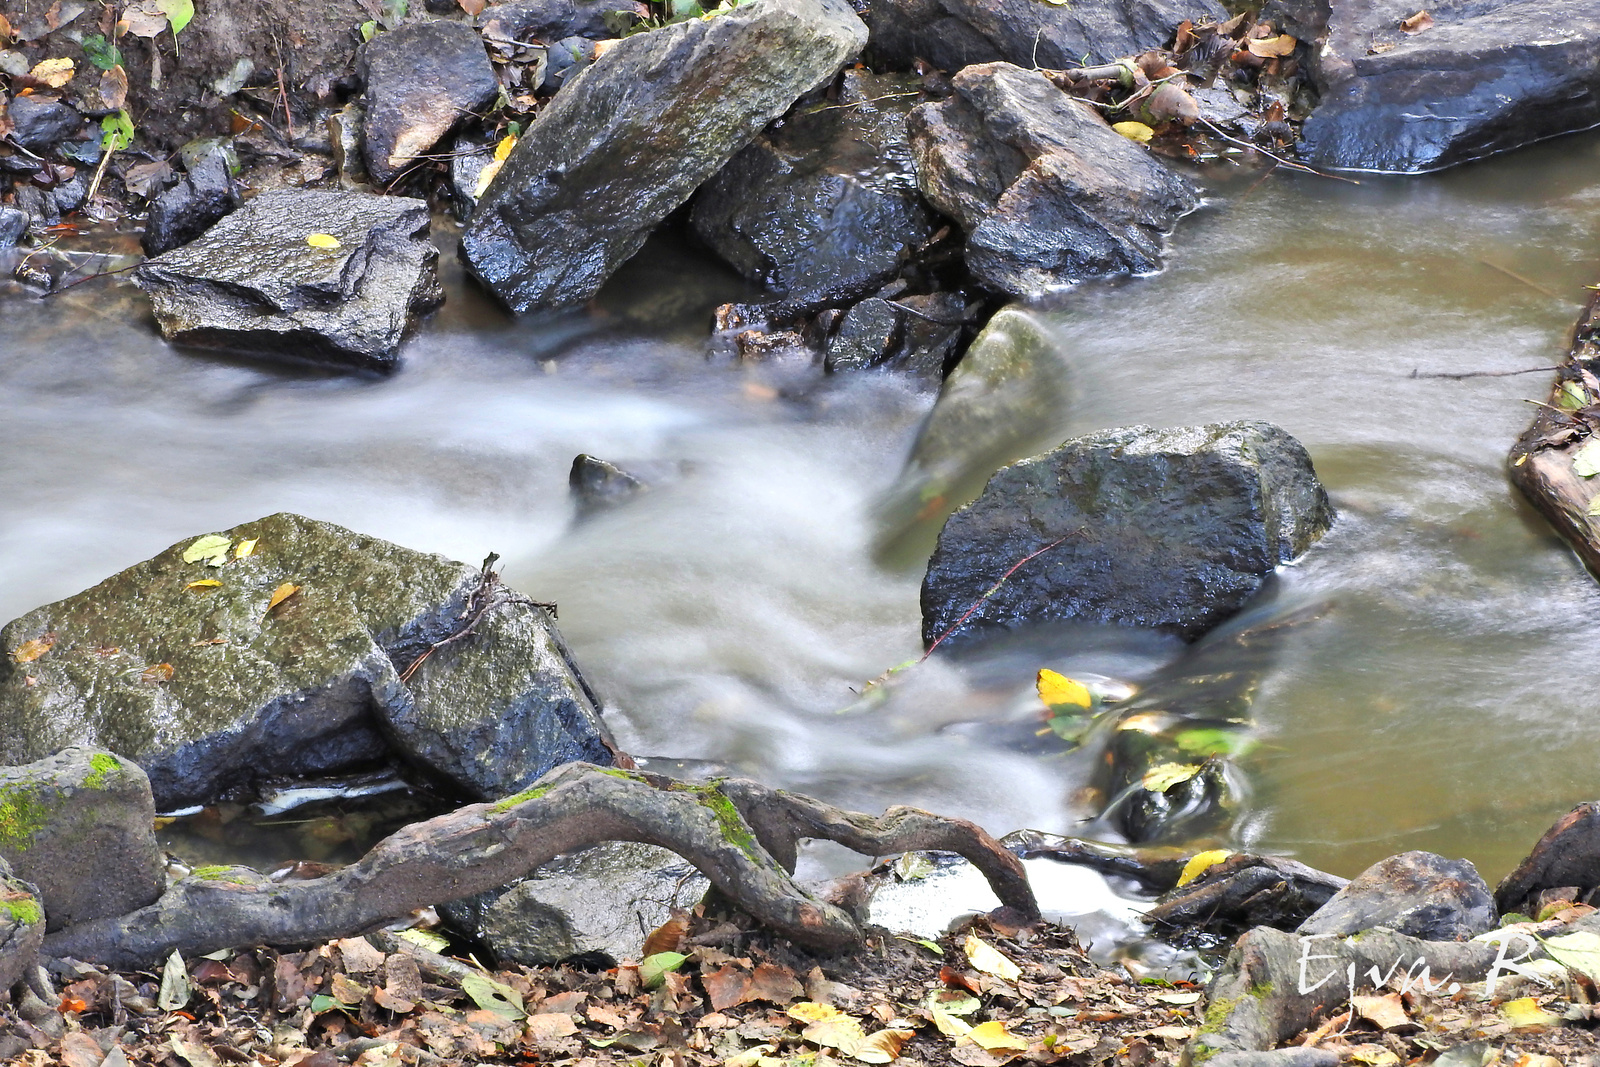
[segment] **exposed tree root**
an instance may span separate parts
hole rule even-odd
[[[128,915],[81,924],[46,937],[43,951],[123,968],[151,966],[176,950],[189,954],[257,944],[290,945],[361,933],[417,909],[501,886],[565,852],[609,840],[632,840],[669,848],[697,867],[725,897],[768,926],[812,951],[835,952],[859,945],[863,934],[851,915],[808,894],[790,878],[799,839],[824,837],[871,856],[927,847],[958,852],[983,870],[1001,901],[1031,921],[1040,915],[1019,860],[973,823],[896,807],[877,817],[837,809],[812,799],[737,779],[698,787],[660,776],[576,763],[554,769],[530,789],[495,803],[475,804],[403,829],[381,842],[357,863],[312,881],[276,883],[247,868],[201,868],[175,885],[154,904]]]

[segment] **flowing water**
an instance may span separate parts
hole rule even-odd
[[[714,304],[749,295],[738,280],[693,252],[652,244],[591,310],[511,322],[471,291],[445,256],[449,302],[406,347],[403,370],[386,380],[328,377],[172,350],[159,341],[134,289],[102,280],[47,300],[0,289],[0,618],[72,593],[183,538],[287,509],[472,562],[499,551],[510,584],[560,608],[560,624],[628,750],[751,775],[860,809],[907,802],[976,819],[991,830],[1079,831],[1085,759],[1011,742],[1036,714],[1030,683],[1038,666],[1139,682],[1180,653],[1174,642],[1106,632],[1053,631],[903,672],[882,701],[856,701],[865,682],[919,653],[919,571],[876,564],[872,504],[896,476],[931,397],[888,375],[825,378],[817,368],[742,366],[706,357],[703,332]],[[1065,351],[1079,400],[1061,414],[1065,431],[1253,417],[1276,421],[1306,444],[1341,516],[1333,531],[1283,576],[1252,617],[1311,609],[1264,677],[1254,707],[1265,741],[1241,766],[1253,792],[1235,838],[1346,875],[1393,851],[1419,847],[1472,858],[1495,880],[1562,810],[1600,794],[1596,648],[1600,643],[1600,589],[1506,483],[1503,456],[1548,386],[1548,375],[1447,380],[1410,377],[1412,371],[1506,370],[1556,362],[1587,284],[1600,278],[1600,137],[1578,136],[1442,175],[1350,183],[1282,175],[1218,185],[1215,201],[1181,225],[1163,275],[1080,287],[1047,315]],[[565,477],[579,451],[656,471],[652,492],[575,525]]]

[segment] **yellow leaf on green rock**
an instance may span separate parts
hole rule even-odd
[[[22,642],[11,655],[14,661],[20,664],[30,663],[40,658],[52,648],[56,641],[56,635],[51,632],[42,637]]]
[[[253,554],[258,543],[259,539],[247,539],[239,542],[234,552],[234,559],[244,558]]]
[[[212,566],[219,567],[226,563],[232,542],[230,538],[214,534],[200,537],[183,552],[181,557],[183,562],[192,564],[203,560]]]
[[[1201,875],[1204,871],[1226,859],[1233,854],[1230,850],[1220,849],[1201,852],[1190,858],[1184,868],[1176,885],[1180,887],[1186,885]]]
[[[1047,705],[1053,707],[1069,706],[1083,708],[1091,707],[1093,698],[1088,688],[1073,679],[1047,669],[1039,669],[1036,678],[1036,687],[1041,700]]]
[[[1009,982],[1014,982],[1021,974],[1020,968],[1013,961],[973,934],[968,934],[963,949],[969,962],[975,969]]]
[[[503,166],[503,160],[497,159],[484,166],[474,186],[473,194],[474,198],[481,198],[484,194],[495,177]]]
[[[187,583],[185,589],[195,589],[221,587],[222,583],[218,580],[214,579],[201,579]]]
[[[268,613],[301,590],[301,587],[292,583],[284,582],[271,595],[267,608]]]
[[[314,233],[307,236],[306,243],[311,247],[328,250],[333,250],[341,247],[341,242],[333,235],[322,233]]]
[[[1148,143],[1155,135],[1152,128],[1144,123],[1135,121],[1124,121],[1113,124],[1112,129],[1123,136],[1140,144]]]

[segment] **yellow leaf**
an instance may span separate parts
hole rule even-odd
[[[327,250],[333,250],[341,247],[341,242],[333,235],[322,233],[314,233],[307,236],[306,243],[312,247]]]
[[[218,580],[214,579],[202,579],[188,582],[185,589],[194,589],[219,587],[223,584]]]
[[[974,1027],[967,1036],[971,1041],[990,1052],[1002,1051],[1025,1052],[1028,1047],[1028,1040],[1011,1033],[1007,1030],[1004,1023],[998,1020],[992,1020]]]
[[[865,1033],[859,1021],[847,1015],[841,1014],[811,1023],[805,1027],[801,1034],[803,1039],[818,1045],[837,1048],[849,1055],[859,1048],[865,1039]]]
[[[1180,887],[1188,884],[1212,866],[1223,861],[1233,854],[1230,850],[1221,849],[1205,851],[1197,854],[1189,859],[1184,868],[1176,885]]]
[[[1404,1007],[1399,992],[1380,995],[1353,995],[1350,999],[1350,1003],[1359,1016],[1368,1020],[1386,1031],[1411,1024],[1411,1020]]]
[[[1181,764],[1168,762],[1157,765],[1146,771],[1141,780],[1142,787],[1153,792],[1163,792],[1195,776],[1201,768],[1195,764]]]
[[[883,1029],[869,1036],[853,1051],[849,1052],[852,1057],[865,1063],[888,1063],[898,1058],[903,1044],[913,1036],[914,1031],[899,1029]]]
[[[1505,1002],[1500,1007],[1501,1013],[1512,1027],[1519,1030],[1544,1028],[1561,1023],[1560,1017],[1547,1012],[1540,1008],[1536,999],[1532,997],[1525,997]]]
[[[492,181],[503,165],[503,160],[497,159],[484,166],[474,186],[473,198],[481,198],[487,190]]]
[[[71,80],[75,72],[75,63],[69,58],[54,58],[44,60],[34,66],[29,73],[29,77],[50,87],[58,89],[65,87]]]
[[[213,534],[200,537],[183,552],[181,557],[183,562],[191,564],[204,560],[209,566],[220,567],[227,561],[232,539],[219,535]]]
[[[787,1011],[787,1016],[799,1022],[810,1023],[836,1017],[842,1014],[839,1010],[829,1005],[812,1002],[800,1002],[790,1007]]]
[[[963,947],[969,963],[979,971],[992,975],[1008,982],[1014,982],[1021,974],[1020,968],[1007,957],[975,935],[969,933]]]
[[[292,583],[284,582],[272,593],[266,610],[270,612],[285,601],[300,591],[301,587]]]
[[[241,540],[234,551],[234,559],[244,558],[253,554],[258,543],[259,539],[249,539],[247,540]]]
[[[499,142],[494,153],[494,162],[503,162],[507,159],[517,142],[517,137],[507,135]]]
[[[1089,708],[1092,703],[1092,694],[1084,685],[1072,679],[1047,669],[1039,669],[1036,678],[1036,689],[1042,701],[1047,705],[1053,707],[1070,706],[1084,708]]]
[[[944,1035],[958,1038],[968,1035],[972,1028],[969,1024],[937,1007],[929,1006],[930,1017],[938,1030]]]
[[[1153,138],[1154,132],[1152,128],[1144,123],[1135,121],[1124,121],[1113,124],[1112,129],[1117,133],[1140,144],[1146,144]]]
[[[1249,52],[1257,57],[1267,58],[1287,56],[1293,52],[1298,42],[1292,35],[1285,34],[1274,38],[1252,39],[1245,42]]]
[[[169,663],[162,662],[147,667],[141,673],[141,678],[146,681],[159,682],[170,681],[174,675],[175,671],[174,667]]]
[[[1396,1054],[1389,1050],[1376,1045],[1370,1045],[1355,1046],[1349,1054],[1352,1061],[1374,1067],[1397,1067],[1401,1062]]]
[[[14,661],[20,664],[30,663],[40,658],[52,648],[56,641],[56,634],[48,633],[42,637],[22,642],[12,654]]]

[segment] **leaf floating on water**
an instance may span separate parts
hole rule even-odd
[[[1168,762],[1156,765],[1146,772],[1141,780],[1141,786],[1152,792],[1164,792],[1176,785],[1193,778],[1201,769],[1198,764],[1181,764]]]
[[[182,554],[182,562],[191,564],[205,560],[210,566],[219,567],[226,563],[232,543],[230,538],[214,534],[201,537],[191,544]]]
[[[253,555],[259,541],[258,537],[253,539],[241,540],[234,551],[234,558],[238,559]]]
[[[1153,138],[1154,132],[1152,128],[1144,123],[1135,121],[1124,121],[1113,124],[1112,129],[1117,133],[1140,144],[1146,144]]]
[[[1424,9],[1401,21],[1398,27],[1406,34],[1414,35],[1425,31],[1434,24],[1434,20],[1430,13]]]
[[[219,580],[213,579],[201,579],[187,583],[185,589],[196,589],[220,587],[222,584]]]
[[[342,247],[339,239],[330,234],[320,233],[314,233],[307,236],[306,243],[312,247],[327,250],[334,250]]]
[[[1008,982],[1014,982],[1020,977],[1021,971],[1017,964],[975,935],[969,934],[964,942],[963,949],[971,965],[978,970]]]
[[[1242,756],[1255,746],[1255,740],[1246,730],[1217,727],[1196,727],[1177,734],[1174,739],[1179,749],[1186,754],[1206,758],[1218,756]]]
[[[171,663],[162,662],[146,667],[140,674],[141,679],[148,682],[166,682],[171,680],[176,672]]]
[[[1064,707],[1088,708],[1092,705],[1093,699],[1090,689],[1075,680],[1048,669],[1040,669],[1036,676],[1036,689],[1042,701],[1051,708]]]
[[[300,591],[301,586],[289,582],[285,582],[275,589],[270,598],[266,609],[269,613],[281,604]]]
[[[55,633],[48,633],[41,637],[22,642],[12,654],[13,660],[19,664],[25,664],[37,660],[49,651],[56,642],[57,638]]]
[[[1591,477],[1600,472],[1600,438],[1593,438],[1573,453],[1573,469],[1575,474],[1585,478]]]
[[[1201,852],[1190,858],[1185,865],[1176,885],[1180,887],[1188,884],[1197,878],[1209,868],[1223,861],[1233,854],[1230,850],[1222,849]]]

